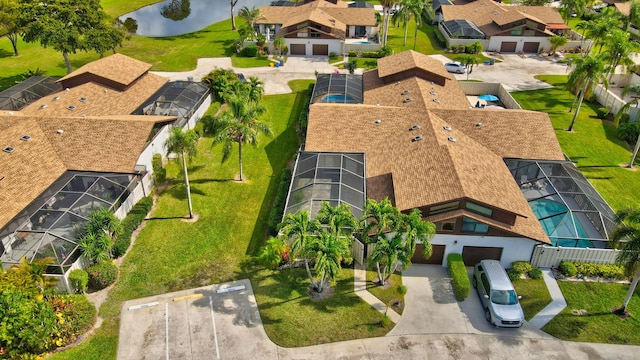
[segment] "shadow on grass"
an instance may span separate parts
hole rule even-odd
[[[24,79],[22,75],[13,75],[15,76],[0,77],[0,91],[7,89],[13,86],[18,82],[23,81]]]
[[[5,58],[14,56],[14,53],[5,49],[0,49],[0,58]]]

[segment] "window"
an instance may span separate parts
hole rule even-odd
[[[490,227],[486,224],[478,222],[472,219],[467,218],[463,218],[462,228],[461,230],[462,232],[473,233],[487,233]]]
[[[511,31],[511,35],[522,35],[522,28],[517,28],[519,29],[512,29]]]
[[[489,217],[492,215],[492,209],[482,206],[476,204],[471,202],[466,202],[465,207],[468,209],[481,214],[485,215]]]
[[[442,221],[444,222],[439,222],[436,224],[437,228],[438,231],[447,232],[451,232],[455,231],[456,223],[455,221]]]
[[[459,207],[459,203],[457,200],[456,202],[452,202],[433,206],[429,208],[429,215],[432,215],[446,212],[458,209]]]

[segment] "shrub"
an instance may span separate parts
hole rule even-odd
[[[163,184],[166,179],[166,170],[163,166],[162,155],[158,153],[153,155],[152,162],[152,166],[154,174],[154,177],[156,185]]]
[[[609,109],[605,107],[600,107],[597,112],[597,114],[598,118],[603,119],[605,119],[609,114]]]
[[[397,292],[402,295],[405,295],[407,292],[407,287],[404,285],[398,285],[397,288]]]
[[[391,320],[388,315],[384,314],[383,313],[380,324],[384,328],[390,326],[391,322]]]
[[[621,123],[618,127],[616,131],[617,137],[622,140],[630,144],[635,144],[636,140],[637,140],[640,133],[640,127],[635,123],[630,123]]]
[[[78,335],[84,333],[92,327],[95,321],[97,312],[95,306],[83,295],[77,295],[74,294],[70,295],[62,295],[71,306],[72,312],[68,315],[71,329],[75,335]]]
[[[562,260],[559,265],[560,271],[561,271],[563,275],[570,277],[575,276],[577,273],[577,269],[575,265],[571,262],[563,260]]]
[[[329,55],[330,58],[335,58],[339,55],[335,52],[330,52]]]
[[[602,277],[616,279],[622,279],[626,278],[624,268],[623,266],[615,264],[600,264],[590,263],[578,262],[573,264],[576,268],[578,274],[585,276],[592,277]]]
[[[620,115],[619,124],[625,124],[630,122],[630,115],[627,113],[623,113],[625,114]]]
[[[69,280],[73,289],[74,289],[76,293],[83,293],[86,291],[88,282],[88,273],[81,269],[74,269],[69,274]]]
[[[240,81],[234,71],[230,69],[224,69],[216,68],[204,77],[203,77],[201,81],[208,85],[215,100],[219,101],[223,101],[225,99],[225,95],[229,90],[231,88],[237,84],[234,84]],[[257,46],[256,49],[257,52]]]
[[[511,268],[512,269],[507,269],[506,272],[511,282],[515,282],[521,278],[521,274],[517,271],[515,269]]]
[[[458,301],[461,301],[468,297],[470,289],[470,283],[468,275],[467,270],[460,254],[450,253],[447,258],[449,272],[452,277],[452,280],[455,296]]]
[[[382,57],[383,57],[391,55],[393,51],[391,47],[386,45],[377,50],[381,58]]]
[[[352,50],[353,51],[349,51],[348,56],[351,57],[358,57],[358,56],[357,52]]]
[[[274,202],[273,206],[270,213],[268,223],[268,228],[271,235],[275,236],[278,231],[278,226],[282,220],[286,199],[288,193],[289,185],[291,181],[292,173],[290,169],[286,168],[281,171],[280,177],[280,181],[279,185]]]
[[[151,209],[153,205],[153,198],[149,196],[143,198],[136,203],[122,222],[123,231],[115,240],[112,250],[112,254],[114,258],[118,258],[125,254],[130,245],[132,232],[135,231],[144,220]]]
[[[94,290],[101,290],[105,288],[114,283],[117,277],[117,268],[113,262],[107,261],[92,266],[86,269],[88,273],[89,277],[88,283],[90,288]]]
[[[258,51],[259,50],[257,45],[253,44],[250,44],[246,46],[240,51],[240,55],[244,57],[254,57],[257,55]]]
[[[515,271],[519,274],[524,274],[531,270],[532,268],[531,264],[527,261],[516,261],[512,263],[512,267],[514,271]]]
[[[542,271],[538,268],[531,268],[527,273],[528,276],[532,279],[533,279],[537,280],[542,279]]]

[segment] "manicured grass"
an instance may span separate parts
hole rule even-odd
[[[270,60],[267,58],[259,58],[261,59],[256,58],[240,57],[242,56],[233,55],[231,57],[232,63],[234,67],[248,68],[255,67],[269,67],[270,63],[275,62],[274,60]]]
[[[552,300],[545,283],[542,279],[537,280],[531,279],[522,279],[512,282],[518,295],[521,296],[520,303],[524,312],[526,320],[529,320],[538,313],[552,301]]]
[[[416,26],[415,21],[411,20],[409,24],[406,45],[404,45],[404,28],[395,26],[392,21],[390,21],[389,28],[388,45],[392,47],[395,54],[407,50],[413,50],[426,54],[444,54],[445,50],[444,46],[439,41],[436,37],[435,32],[439,31],[437,26],[426,25],[424,24],[419,27],[416,40],[416,45],[414,50],[414,36]]]
[[[335,285],[331,289],[333,295],[325,299],[317,301],[311,300],[307,294],[309,281],[304,268],[276,271],[263,270],[252,273],[252,284],[265,330],[272,341],[281,346],[288,347],[298,347],[368,337],[384,336],[393,326],[384,327],[380,326],[381,314],[359,298],[354,292],[353,283],[353,270],[348,268],[341,271]]]
[[[377,273],[374,269],[366,272],[367,285],[366,286],[368,291],[389,307],[393,301],[401,300],[400,301],[403,305],[401,308],[395,307],[393,308],[397,313],[402,314],[404,306],[404,294],[403,294],[398,291],[398,287],[402,285],[402,278],[401,274],[395,273],[392,275],[385,286],[379,286]]]
[[[618,210],[631,206],[640,206],[640,200],[637,195],[637,190],[640,186],[640,173],[621,167],[620,164],[626,164],[630,161],[631,152],[627,144],[616,137],[616,130],[611,121],[598,119],[595,114],[600,105],[584,101],[574,127],[574,132],[566,132],[574,113],[567,113],[575,97],[565,88],[566,76],[554,75],[547,75],[536,77],[555,86],[555,88],[511,93],[513,97],[526,109],[547,112],[550,117],[563,151],[577,166],[614,210]]]
[[[559,285],[568,304],[567,308],[547,324],[542,330],[561,339],[574,341],[627,344],[640,344],[640,297],[638,292],[633,296],[628,308],[633,317],[622,319],[610,311],[620,306],[624,300],[629,285],[611,283],[579,282],[560,281]],[[573,309],[578,310],[585,309],[588,315],[572,315]]]
[[[178,177],[179,167],[175,162],[168,165],[168,178],[173,182],[159,197],[155,212],[137,239],[135,244],[120,269],[119,281],[109,294],[107,301],[100,309],[100,313],[107,321],[94,337],[78,347],[55,356],[54,359],[92,359],[115,358],[118,332],[118,318],[122,301],[235,279],[241,274],[246,277],[247,273],[241,269],[241,262],[247,254],[252,254],[264,241],[267,218],[277,186],[278,175],[297,150],[299,142],[294,128],[300,111],[307,103],[307,97],[302,94],[312,81],[295,81],[290,84],[295,93],[263,97],[263,104],[269,109],[263,120],[271,125],[274,134],[272,138],[260,137],[258,147],[247,146],[243,148],[244,172],[249,181],[237,184],[233,179],[238,170],[237,156],[232,155],[227,163],[220,165],[221,151],[219,147],[211,147],[211,138],[202,138],[198,145],[198,154],[189,167],[194,212],[200,215],[198,222],[188,223],[181,220],[188,213],[182,180]]]

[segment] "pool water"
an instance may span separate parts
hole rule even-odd
[[[574,216],[564,204],[552,200],[544,199],[540,199],[529,202],[529,204],[544,230],[551,240],[554,246],[575,247],[583,248],[588,247],[594,247],[591,241],[585,240],[577,240],[580,238],[588,238],[589,236],[578,219]],[[568,239],[566,238],[576,238],[574,239]]]
[[[373,43],[366,41],[360,41],[356,42],[352,42],[351,44],[373,44]]]
[[[322,98],[322,103],[353,103],[354,101],[350,96],[342,94],[329,94],[331,95],[327,95]]]
[[[154,37],[182,35],[200,30],[210,25],[230,18],[230,1],[210,0],[166,0],[161,2],[149,5],[127,14],[123,15],[119,18],[123,22],[128,18],[135,20],[137,25],[136,35]],[[258,7],[270,4],[271,0],[243,0],[235,6],[235,15],[244,5],[250,9],[254,6]]]

